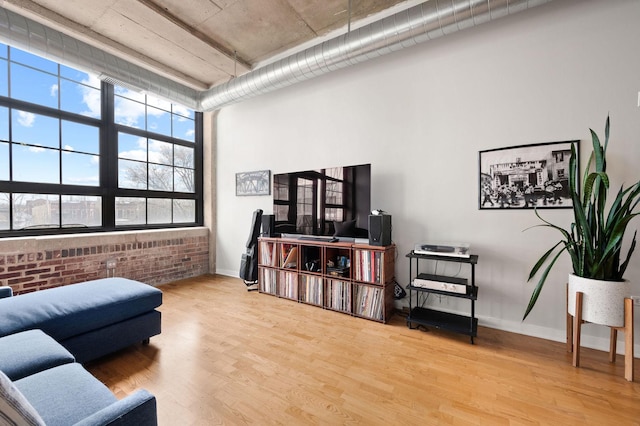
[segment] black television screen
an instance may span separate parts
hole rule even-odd
[[[279,174],[274,174],[274,201],[273,212],[275,216],[275,232],[279,234],[294,234],[364,238],[368,238],[368,217],[371,207],[371,164],[337,167]]]

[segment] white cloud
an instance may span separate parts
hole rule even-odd
[[[67,179],[67,181],[71,184],[86,185],[90,185],[94,186],[98,184],[99,182],[99,177],[97,176],[89,176],[85,177],[76,177]]]
[[[186,117],[190,117],[192,113],[192,110],[186,107],[179,105],[174,104],[173,107],[173,112],[180,115],[184,117],[179,117],[178,120],[180,121],[184,121],[186,120],[185,116]]]
[[[100,157],[98,156],[91,156],[90,161],[93,164],[99,164],[100,160]]]
[[[98,77],[94,75],[89,75],[87,80],[83,80],[82,83],[92,86],[92,87],[80,86],[80,89],[82,93],[83,102],[88,106],[88,110],[81,113],[85,115],[96,118],[100,118],[101,106],[101,101],[100,90],[94,89],[93,87],[100,87]]]
[[[120,98],[116,98],[115,103],[115,115],[119,123],[129,126],[133,127],[137,125],[141,117],[144,117],[145,111],[145,106],[140,103],[122,99]]]
[[[23,111],[18,111],[18,123],[23,126],[26,127],[32,127],[35,121],[36,116],[32,113],[27,112]]]
[[[53,84],[50,88],[50,96],[53,97],[57,97],[58,93],[59,87],[57,84]]]
[[[145,161],[145,163],[147,159],[146,150],[132,150],[130,151],[124,151],[119,153],[119,157],[124,159],[128,159],[140,161]]]
[[[186,132],[185,131],[185,136],[187,137],[191,137],[195,135],[195,130],[193,129],[191,129]]]
[[[64,145],[63,149],[69,151],[75,151],[75,150],[72,146],[68,145]]]
[[[32,146],[28,148],[30,152],[37,153],[44,152],[45,150],[45,148],[33,146]]]

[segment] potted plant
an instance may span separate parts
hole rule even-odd
[[[624,324],[623,299],[630,294],[630,283],[622,279],[636,245],[636,231],[625,257],[622,252],[623,239],[627,226],[632,219],[640,213],[634,212],[640,201],[640,181],[625,189],[621,186],[609,207],[607,200],[610,183],[606,168],[606,152],[609,140],[610,121],[608,116],[605,127],[605,139],[603,147],[597,134],[590,129],[593,149],[582,177],[582,187],[578,189],[579,174],[575,147],[572,143],[569,167],[569,193],[573,203],[574,220],[569,230],[553,224],[542,218],[536,209],[536,214],[544,224],[536,225],[557,229],[562,235],[562,239],[558,242],[539,259],[530,272],[529,281],[546,265],[534,290],[523,318],[525,319],[534,306],[550,271],[561,254],[566,251],[571,258],[573,273],[569,275],[569,313],[575,315],[575,294],[577,290],[584,293],[583,309],[582,314],[585,321],[617,327]],[[605,298],[612,297],[610,302]]]

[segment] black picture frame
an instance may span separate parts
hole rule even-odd
[[[271,195],[271,170],[260,170],[262,171],[241,172],[236,174],[236,196],[254,196]]]
[[[479,167],[478,208],[482,210],[543,209],[573,208],[573,203],[568,191],[569,165],[572,143],[576,148],[577,162],[579,166],[579,140],[564,141],[532,144],[479,151]]]

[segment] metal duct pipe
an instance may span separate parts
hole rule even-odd
[[[110,82],[145,91],[173,101],[194,109],[199,109],[199,102],[200,92],[165,77],[159,75],[104,51],[6,9],[0,7],[0,40],[4,43],[55,61],[64,64],[97,74],[102,79]]]
[[[546,3],[552,0],[430,0],[423,3],[320,44],[238,77],[226,83],[205,91],[198,91],[148,70],[6,9],[0,7],[0,41],[55,61],[100,75],[103,80],[140,89],[199,111],[211,111],[261,94],[266,93],[401,49]],[[0,0],[0,6],[5,4]]]
[[[206,111],[213,110],[262,94],[295,84],[329,72],[375,58],[391,52],[468,28],[546,3],[552,0],[430,0],[418,5],[325,42],[263,67],[259,68],[225,83],[203,92],[199,103],[202,110]]]

